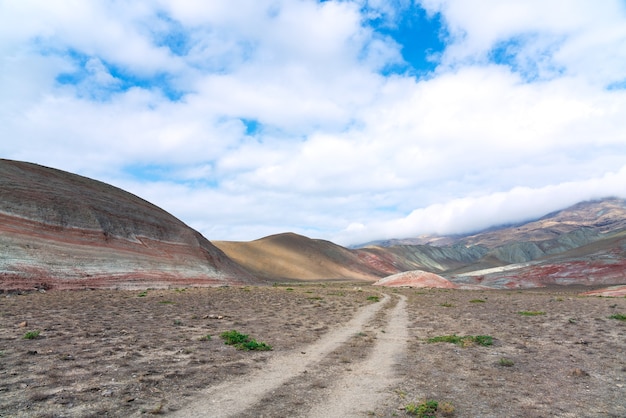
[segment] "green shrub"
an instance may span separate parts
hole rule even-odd
[[[369,301],[379,302],[380,298],[379,296],[368,296],[367,299]]]
[[[439,414],[442,416],[449,416],[453,415],[455,410],[452,404],[448,402],[439,402],[435,400],[426,400],[417,404],[413,403],[409,404],[405,406],[405,411],[409,414],[414,415],[420,418],[435,418]]]
[[[478,335],[473,337],[473,342],[479,345],[484,346],[491,346],[493,343],[493,339],[491,336],[483,335]]]
[[[626,321],[626,315],[622,314],[614,314],[608,317],[610,319],[614,319],[622,321]]]
[[[39,337],[40,333],[40,331],[39,330],[35,330],[33,331],[29,331],[24,334],[23,339],[35,339]]]
[[[508,367],[512,367],[514,364],[515,363],[511,360],[506,358],[500,358],[499,363],[501,366]]]
[[[431,343],[446,342],[455,344],[460,346],[465,347],[475,344],[483,346],[491,346],[493,343],[493,337],[485,335],[470,336],[458,336],[455,334],[450,335],[438,336],[427,339],[427,343]]]
[[[147,291],[144,291],[140,293],[136,296],[139,297],[143,297],[147,296],[148,291],[147,293]]]
[[[473,299],[468,302],[472,303],[485,303],[485,300],[481,299]]]
[[[255,340],[250,338],[248,335],[240,333],[236,330],[232,330],[221,333],[220,337],[224,340],[225,344],[234,346],[238,349],[248,351],[253,350],[262,351],[266,351],[273,350],[271,346],[263,342],[258,342]]]
[[[525,316],[534,316],[545,315],[545,312],[543,311],[519,311],[518,314]]]

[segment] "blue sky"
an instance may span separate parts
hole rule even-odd
[[[467,232],[495,225],[533,218],[580,201],[612,195],[626,197],[626,5],[624,1],[454,0],[380,0],[326,1],[290,0],[188,1],[158,0],[135,2],[61,0],[55,3],[42,1],[0,2],[0,156],[55,167],[114,184],[159,205],[213,240],[250,240],[287,230],[348,245],[383,238]]]

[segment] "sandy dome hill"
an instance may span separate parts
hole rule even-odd
[[[251,282],[254,278],[200,234],[167,212],[138,197],[113,186],[81,176],[29,163],[6,160],[0,160],[0,245],[3,249],[0,261],[0,289],[57,288],[92,288],[161,287],[173,285],[213,285]]]
[[[415,270],[411,271],[403,272],[382,278],[373,284],[375,285],[389,287],[404,287],[427,288],[458,288],[458,286],[446,279],[436,274],[419,270]]]

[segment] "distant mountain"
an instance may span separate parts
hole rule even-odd
[[[565,235],[569,235],[575,242],[577,234],[584,240],[583,236],[588,236],[589,242],[609,233],[626,229],[626,200],[615,198],[606,198],[606,199],[582,202],[565,209],[546,215],[540,219],[513,226],[498,228],[493,229],[461,238],[457,241],[466,245],[481,245],[491,248],[500,247],[509,243],[532,242],[540,242],[560,239]]]
[[[626,284],[626,229],[619,232],[609,233],[603,237],[590,243],[556,254],[539,258],[529,262],[513,263],[507,265],[479,270],[475,269],[478,265],[468,266],[465,272],[458,272],[446,275],[452,282],[462,285],[479,285],[497,288],[522,288],[539,287],[553,285],[583,285],[588,286]]]
[[[81,288],[102,287],[113,288],[174,286],[179,285],[204,285],[253,283],[255,279],[200,234],[163,210],[131,194],[113,186],[77,175],[28,163],[0,159],[0,289],[55,288]]]
[[[256,276],[269,280],[325,280],[329,279],[358,280],[376,280],[386,275],[398,272],[396,268],[376,256],[347,249],[328,241],[312,239],[292,233],[283,233],[248,242],[218,241],[212,242],[231,258]]]
[[[431,245],[388,245],[393,242],[412,242],[408,240],[380,242],[388,246],[369,246],[360,250],[394,258],[396,266],[404,270],[423,270],[440,274],[459,284],[495,287],[533,287],[554,284],[617,284],[626,283],[626,200],[608,197],[601,200],[582,202],[563,210],[552,213],[533,221],[517,225],[493,228],[482,232],[466,236],[418,238],[416,242],[431,242]]]
[[[419,237],[417,241],[431,244],[409,244],[412,239],[390,240],[361,248],[344,248],[327,241],[316,240],[290,233],[275,235],[250,242],[213,242],[226,254],[256,276],[269,280],[325,280],[329,279],[372,280],[404,272],[423,272],[418,274],[397,276],[403,281],[408,277],[423,277],[424,272],[434,273],[449,279],[453,284],[471,288],[488,287],[533,287],[554,284],[605,284],[626,283],[623,276],[626,245],[621,238],[626,228],[626,201],[619,199],[612,198],[591,202],[584,202],[527,223],[491,228],[483,232],[464,236],[438,237]],[[584,261],[597,270],[597,275],[579,264]],[[549,266],[551,270],[538,270],[536,266]],[[560,276],[549,272],[561,271]],[[565,275],[576,279],[567,281]],[[532,274],[544,274],[538,278]]]
[[[421,237],[415,240],[421,242],[427,241],[432,244],[407,244],[411,239],[384,241],[377,245],[370,245],[360,249],[379,253],[392,253],[399,260],[404,263],[401,268],[416,267],[439,273],[480,268],[487,268],[525,262],[557,254],[586,245],[626,229],[626,201],[622,199],[608,198],[603,200],[583,202],[533,221],[518,225],[492,228],[472,235],[429,238]],[[388,245],[394,242],[402,242],[402,245]]]
[[[443,247],[458,244],[467,246],[474,245],[479,245],[491,248],[502,246],[508,243],[515,243],[531,241],[535,242],[553,239],[557,239],[563,235],[589,226],[595,233],[603,234],[626,229],[626,200],[613,197],[598,200],[581,202],[565,209],[553,212],[535,220],[510,225],[496,226],[471,234],[442,236],[434,235],[424,235],[412,238],[397,238],[370,242],[352,247],[353,248],[384,247],[425,245]]]

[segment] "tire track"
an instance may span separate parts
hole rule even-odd
[[[254,373],[237,378],[212,387],[197,400],[186,407],[172,414],[172,416],[189,418],[198,417],[228,417],[235,416],[260,401],[263,397],[289,380],[300,374],[313,364],[320,362],[331,352],[343,344],[373,318],[375,314],[392,299],[387,295],[383,295],[382,301],[362,308],[347,324],[328,333],[317,342],[306,347],[303,353],[299,352],[284,356],[277,356],[270,360],[266,366]]]
[[[406,296],[398,295],[400,299],[391,313],[384,333],[379,334],[376,344],[367,360],[359,365],[332,386],[332,394],[325,402],[319,403],[306,415],[311,418],[344,417],[355,417],[369,415],[388,398],[388,389],[400,379],[396,375],[395,367],[406,353],[408,334],[408,317],[406,307]]]

